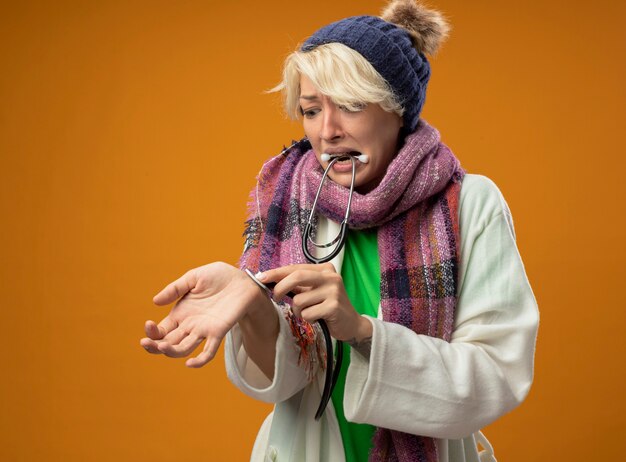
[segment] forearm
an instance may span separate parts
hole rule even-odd
[[[279,331],[279,323],[278,314],[272,303],[264,292],[259,289],[259,294],[253,306],[243,318],[238,322],[242,335],[243,345],[249,357],[259,368],[271,382],[274,376],[274,368],[276,353],[276,342]]]
[[[227,335],[225,341],[225,359],[227,374],[232,383],[244,393],[253,398],[269,403],[277,403],[287,399],[307,385],[315,375],[318,369],[319,362],[315,360],[309,365],[302,362],[301,350],[296,343],[288,317],[287,307],[271,304],[276,317],[268,313],[262,316],[262,310],[258,313],[260,320],[256,321],[256,313],[236,325]],[[264,330],[258,330],[256,323],[265,325],[265,321],[274,317],[277,324],[277,333],[271,341],[259,334]],[[248,344],[244,347],[243,330],[250,331],[260,340],[257,344],[248,340]],[[260,349],[269,347],[275,353],[265,360],[259,358]],[[259,347],[253,346],[262,343]],[[260,364],[265,370],[261,369]]]
[[[353,352],[345,388],[350,390],[344,399],[346,417],[354,422],[365,423],[410,433],[440,438],[462,438],[490,423],[517,405],[524,398],[533,376],[525,367],[531,353],[523,353],[529,349],[520,344],[519,349],[507,350],[511,357],[506,358],[514,364],[508,365],[492,347],[469,343],[449,343],[440,339],[417,334],[402,326],[373,319],[375,326],[370,360],[366,360]]]

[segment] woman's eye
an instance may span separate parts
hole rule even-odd
[[[339,105],[339,107],[342,111],[350,113],[354,113],[359,112],[365,109],[366,105],[363,103],[354,103],[349,107],[345,105]]]
[[[301,113],[303,117],[307,118],[311,118],[315,116],[319,111],[319,110],[314,108],[312,109],[305,109],[301,108]]]

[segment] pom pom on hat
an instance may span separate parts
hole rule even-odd
[[[445,19],[440,12],[429,9],[414,0],[392,0],[381,13],[381,18],[407,30],[415,47],[418,52],[430,55],[434,55],[443,41],[447,38],[450,27]]]

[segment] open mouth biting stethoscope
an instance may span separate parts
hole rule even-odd
[[[344,246],[346,237],[356,174],[356,162],[366,163],[370,160],[367,155],[363,154],[356,156],[349,154],[329,154],[325,153],[321,155],[321,160],[328,163],[317,191],[302,238],[302,251],[309,262],[316,264],[326,263],[336,257]],[[352,170],[349,195],[344,218],[340,225],[340,229],[336,237],[326,244],[319,244],[312,238],[313,222],[319,197],[328,174],[336,162],[348,159],[352,162]],[[343,342],[336,340],[336,362],[333,364],[333,351],[332,340],[326,322],[319,318],[318,323],[323,333],[327,353],[325,382],[320,404],[315,415],[315,421],[320,419],[329,401],[337,381],[343,358]],[[316,257],[309,251],[309,244],[318,249],[332,249],[329,253],[322,257]]]

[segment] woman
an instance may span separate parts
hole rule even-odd
[[[220,262],[192,270],[157,294],[154,302],[161,305],[180,299],[168,317],[158,325],[148,320],[142,345],[150,352],[175,357],[187,356],[206,338],[204,352],[186,361],[189,367],[200,367],[213,358],[224,336],[227,373],[232,382],[249,396],[277,404],[258,434],[252,460],[336,461],[495,461],[490,445],[478,430],[514,408],[525,398],[532,381],[534,345],[538,320],[537,307],[516,248],[510,211],[496,186],[484,176],[465,174],[453,153],[441,142],[438,131],[419,118],[431,69],[424,54],[433,54],[448,30],[440,14],[407,0],[392,1],[381,18],[368,16],[347,18],[320,29],[286,60],[283,81],[277,88],[284,92],[287,112],[294,117],[301,116],[306,137],[263,165],[251,203],[245,249],[239,265],[254,271],[261,283],[275,283],[272,301],[246,273]],[[314,240],[328,243],[337,235],[348,199],[354,161],[356,170],[348,236],[344,249],[329,264],[309,265],[302,251],[302,235],[319,184],[330,161],[329,182],[320,193]],[[350,344],[331,402],[319,421],[314,419],[324,384],[326,351],[316,323],[324,319],[332,337]]]

